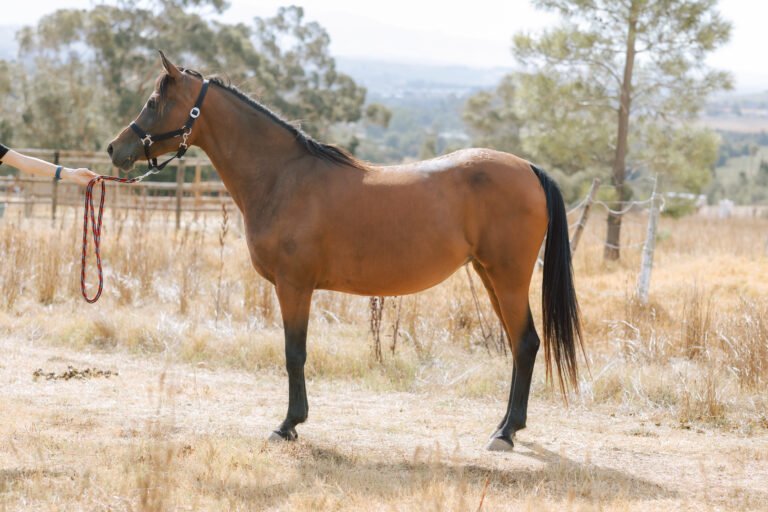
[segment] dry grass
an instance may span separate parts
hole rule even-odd
[[[153,510],[185,509],[376,510],[475,510],[488,484],[483,510],[528,509],[635,509],[652,502],[661,507],[696,508],[707,500],[698,491],[687,494],[591,461],[586,453],[579,461],[535,443],[520,447],[541,465],[505,470],[503,460],[487,454],[471,463],[446,442],[390,457],[387,452],[368,452],[327,439],[280,448],[261,443],[263,431],[223,435],[179,428],[168,413],[171,391],[155,388],[156,414],[126,439],[73,435],[51,423],[42,433],[28,432],[4,446],[0,491],[7,508]],[[568,415],[601,415],[589,428],[611,430],[610,419],[616,414],[662,427],[668,436],[702,433],[733,443],[737,452],[745,449],[736,440],[765,435],[768,428],[768,258],[764,252],[768,221],[759,218],[716,221],[691,218],[661,223],[649,305],[639,305],[633,297],[640,250],[630,248],[619,263],[604,264],[599,238],[605,228],[601,219],[592,219],[574,261],[592,374],[582,374],[581,393]],[[95,307],[84,304],[79,293],[79,218],[67,217],[53,230],[45,222],[8,215],[0,228],[2,255],[0,333],[51,350],[158,361],[216,372],[239,372],[275,380],[277,406],[284,401],[282,338],[278,306],[272,287],[253,272],[238,223],[214,218],[190,219],[177,233],[165,219],[146,211],[108,216],[104,233],[105,295]],[[435,289],[399,300],[387,299],[376,321],[382,362],[377,362],[371,343],[369,300],[319,291],[313,303],[307,370],[309,383],[381,398],[393,407],[408,399],[430,408],[446,400],[470,409],[485,406],[493,416],[476,429],[490,430],[502,410],[509,383],[511,362],[499,341],[498,324],[481,287],[478,312],[463,270]],[[766,491],[733,488],[718,502],[727,508],[754,508]],[[535,372],[531,401],[562,412],[561,400],[544,385],[542,371]],[[631,245],[643,240],[644,218],[628,217],[624,241]],[[637,442],[659,434],[636,424],[628,430]],[[530,299],[538,321],[540,276],[537,272]],[[388,408],[380,418],[383,440],[404,430],[386,426]],[[528,426],[544,422],[532,413]],[[561,425],[554,438],[574,427]],[[5,433],[19,432],[13,421]],[[71,464],[90,454],[81,467]]]

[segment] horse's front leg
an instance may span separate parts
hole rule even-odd
[[[289,400],[288,411],[285,419],[277,430],[272,433],[269,440],[296,440],[298,436],[295,427],[307,419],[308,409],[304,372],[304,367],[306,360],[306,339],[311,299],[313,291],[311,287],[304,288],[285,283],[277,282],[276,288],[284,325],[286,365],[289,383]]]

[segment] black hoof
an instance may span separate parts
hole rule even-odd
[[[270,435],[268,439],[273,442],[284,441],[295,441],[298,439],[298,435],[294,427],[286,431],[278,430],[273,431]]]
[[[485,448],[493,452],[511,452],[515,447],[515,434],[509,435],[505,435],[503,431],[499,429],[491,435]]]
[[[513,451],[514,447],[513,436],[512,438],[501,435],[493,435],[486,446],[486,449],[490,451]]]

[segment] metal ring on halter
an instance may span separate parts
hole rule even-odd
[[[190,111],[188,121],[179,129],[172,131],[153,135],[160,141],[179,137],[183,137],[176,154],[158,166],[157,158],[150,158],[150,148],[154,142],[151,134],[146,133],[135,121],[130,124],[130,127],[139,138],[143,145],[146,159],[148,163],[148,170],[161,170],[174,159],[183,157],[187,150],[189,149],[188,138],[191,133],[194,123],[201,113],[201,109],[209,84],[209,80],[204,80],[196,101],[194,106]]]

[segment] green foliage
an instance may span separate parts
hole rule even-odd
[[[358,121],[361,117],[366,90],[355,83],[350,76],[337,72],[335,62],[329,52],[330,36],[317,22],[304,22],[304,9],[294,6],[280,8],[276,16],[266,19],[256,18],[255,44],[261,57],[262,97],[265,102],[275,107],[290,118],[302,120],[302,127],[311,134],[320,135],[327,123],[348,122]]]
[[[609,167],[613,149],[613,137],[615,130],[615,113],[598,103],[589,108],[582,106],[586,97],[598,98],[603,92],[594,90],[597,84],[586,81],[569,82],[568,78],[559,74],[533,74],[519,74],[520,91],[519,114],[526,121],[522,129],[524,151],[537,161],[549,167],[570,175],[596,169],[605,170]]]
[[[88,10],[61,9],[43,17],[35,27],[26,27],[18,33],[20,56],[28,66],[13,65],[13,72],[5,72],[11,64],[5,63],[0,71],[0,92],[5,99],[11,95],[22,108],[15,110],[11,101],[0,100],[2,119],[24,119],[9,124],[17,129],[10,135],[4,123],[0,123],[0,135],[18,144],[59,148],[98,149],[134,117],[149,94],[160,71],[156,49],[162,49],[179,64],[206,73],[224,73],[237,85],[259,91],[261,100],[288,118],[302,120],[304,130],[314,135],[324,135],[331,124],[357,122],[362,116],[366,91],[345,74],[338,72],[329,50],[330,37],[318,23],[305,21],[303,10],[295,6],[281,8],[275,17],[255,20],[252,26],[208,21],[208,14],[226,9],[224,0],[180,0],[134,1],[122,0],[113,5],[99,4]],[[386,108],[371,110],[371,114],[379,124],[387,120]],[[19,79],[9,85],[7,78],[12,75]]]
[[[721,149],[721,161],[715,171],[715,179],[706,191],[710,202],[714,202],[726,198],[734,201],[738,204],[768,204],[768,145],[763,143],[766,137],[766,133],[749,134],[729,132],[721,132],[722,142]]]
[[[420,158],[427,139],[434,138],[432,145],[434,154],[441,154],[467,146],[468,141],[463,132],[462,109],[467,97],[453,94],[437,96],[426,93],[411,92],[403,95],[375,96],[375,102],[387,111],[388,122],[386,126],[372,120],[366,111],[366,122],[364,126],[364,135],[355,154],[365,160],[386,163],[395,163]]]
[[[547,167],[587,180],[596,174],[620,184],[627,172],[634,175],[641,172],[666,174],[666,186],[699,192],[708,183],[716,158],[717,139],[711,132],[693,127],[692,122],[702,109],[709,93],[730,86],[730,75],[706,68],[705,55],[728,41],[731,27],[716,11],[716,0],[628,0],[622,3],[611,0],[534,0],[535,6],[561,14],[563,22],[558,26],[535,35],[528,33],[515,34],[512,51],[522,65],[522,70],[506,78],[502,85],[509,94],[481,92],[467,103],[465,116],[478,143],[496,143],[485,135],[503,124],[519,133],[523,154]],[[620,129],[621,111],[627,112],[629,128],[625,133]],[[490,128],[478,131],[484,124]]]
[[[764,187],[768,187],[768,162],[764,161],[761,161],[755,181],[758,186]]]
[[[664,209],[661,214],[665,217],[677,219],[690,215],[696,212],[696,205],[695,200],[681,197],[674,197],[670,198],[665,198],[665,202]]]
[[[377,103],[367,105],[365,112],[365,116],[366,120],[373,124],[384,128],[388,127],[393,113],[383,105],[378,103]]]
[[[16,66],[0,60],[0,112],[4,113],[0,121],[0,140],[6,144],[13,144],[14,134],[14,124],[12,120],[16,115],[20,98],[15,93],[12,77],[16,74]]]
[[[763,131],[758,133],[747,133],[719,131],[722,139],[719,148],[717,166],[719,167],[725,165],[728,159],[736,157],[754,155],[760,146],[768,146],[768,132]]]
[[[438,137],[434,134],[429,134],[424,140],[421,146],[419,153],[419,159],[424,160],[433,158],[438,155]]]
[[[707,186],[713,175],[713,165],[716,161],[720,140],[717,134],[707,128],[697,128],[689,125],[679,126],[656,124],[649,124],[644,132],[645,142],[642,150],[647,166],[662,175],[667,187],[676,190],[682,190],[698,194]]]
[[[36,68],[33,76],[22,73],[18,85],[24,101],[21,116],[22,123],[14,123],[17,127],[17,140],[25,141],[28,146],[55,148],[78,148],[96,150],[104,146],[99,141],[109,127],[100,102],[93,99],[99,97],[93,86],[91,76],[86,64],[75,58],[69,60],[66,65],[58,65],[52,60],[40,58],[36,60]]]
[[[475,144],[504,151],[521,154],[520,132],[521,122],[515,107],[515,82],[511,76],[506,76],[494,91],[482,91],[472,96],[467,100],[463,114],[463,118],[472,136]]]

